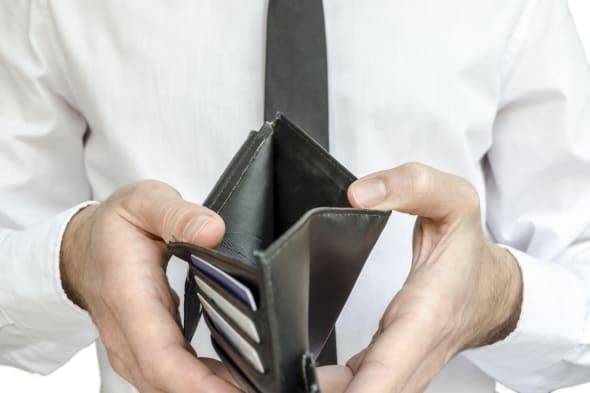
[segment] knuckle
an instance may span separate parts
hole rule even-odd
[[[142,181],[135,182],[123,187],[114,193],[110,200],[116,204],[119,203],[125,208],[129,209],[132,206],[141,205],[141,203],[147,199],[146,196],[153,195],[169,195],[171,198],[179,195],[178,191],[173,188],[169,185],[159,180],[140,180]]]
[[[183,203],[176,203],[167,205],[161,207],[162,227],[165,228],[176,228],[185,224],[190,218],[186,211],[186,208]]]
[[[128,196],[129,200],[140,201],[145,199],[146,195],[155,194],[166,194],[177,195],[177,192],[172,187],[165,183],[157,180],[143,180],[136,183],[130,185]]]
[[[180,202],[178,203],[170,204],[162,207],[161,214],[161,227],[163,230],[164,237],[182,237],[185,231],[195,214],[195,208],[187,203]]]
[[[147,180],[142,180],[132,184],[131,189],[143,196],[146,193],[159,193],[166,192],[164,193],[173,192],[177,192],[173,188],[166,183],[158,180],[149,179]]]
[[[413,194],[414,198],[421,199],[427,197],[431,193],[433,181],[431,169],[425,165],[418,163],[407,163],[404,169],[406,171],[411,193]]]
[[[395,375],[396,371],[393,366],[389,364],[384,359],[380,358],[386,355],[380,354],[369,354],[363,361],[362,367],[366,375],[370,376],[371,379],[377,381],[386,381],[390,379],[392,375]],[[395,393],[400,393],[402,388],[403,387],[390,387],[388,392]]]

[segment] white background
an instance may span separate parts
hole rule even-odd
[[[69,363],[48,377],[44,377],[30,374],[14,369],[0,366],[0,391],[6,393],[97,393],[99,388],[99,379],[94,350],[92,346],[81,352]],[[587,52],[590,56],[590,0],[569,0],[570,5],[578,26],[579,32],[585,45]],[[590,385],[564,390],[563,393],[590,393]],[[500,387],[498,392],[508,392]]]

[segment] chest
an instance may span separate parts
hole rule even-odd
[[[71,82],[76,90],[77,102],[89,125],[91,132],[87,147],[87,162],[90,168],[110,179],[115,185],[141,177],[167,177],[171,170],[179,174],[173,180],[183,184],[191,177],[200,177],[206,184],[213,182],[250,130],[259,128],[263,120],[266,1],[241,2],[236,0],[212,2],[202,0],[171,4],[162,1],[73,3],[56,11],[56,19],[63,36],[64,54],[71,69]],[[502,61],[518,11],[514,2],[451,0],[443,3],[430,0],[386,0],[352,1],[328,0],[324,2],[327,34],[331,148],[333,154],[359,175],[407,161],[419,161],[471,177],[475,177],[478,163],[491,143],[493,126],[501,84]],[[103,163],[106,155],[120,166],[114,174]]]

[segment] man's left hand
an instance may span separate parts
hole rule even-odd
[[[481,226],[479,198],[475,188],[464,179],[420,164],[406,164],[396,168],[372,174],[353,183],[349,190],[349,200],[354,207],[399,211],[418,216],[414,231],[413,255],[410,273],[405,283],[387,308],[370,345],[347,362],[348,369],[333,366],[319,369],[319,378],[325,392],[365,393],[422,392],[447,363],[458,353],[464,350],[493,343],[506,337],[517,326],[522,300],[522,277],[517,262],[508,251],[486,240]]]

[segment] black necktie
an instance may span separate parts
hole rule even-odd
[[[306,131],[327,150],[329,146],[328,89],[326,39],[322,0],[269,0],[267,20],[265,99],[264,120],[271,120],[277,111],[283,112]],[[318,364],[337,364],[335,331],[334,330],[317,359]]]
[[[267,23],[265,103],[265,120],[271,120],[277,111],[282,112],[308,132],[318,142],[328,150],[329,145],[328,122],[328,91],[326,41],[322,0],[269,0]]]

